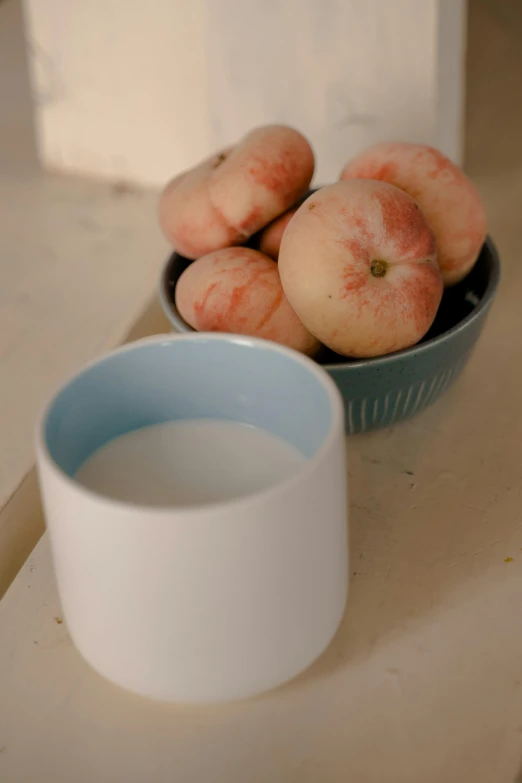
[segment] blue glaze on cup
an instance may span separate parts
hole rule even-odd
[[[290,350],[266,341],[225,335],[194,335],[182,338],[151,338],[125,347],[90,365],[63,387],[51,403],[44,417],[44,432],[46,448],[54,462],[70,479],[92,453],[112,439],[140,428],[176,420],[209,418],[238,422],[259,427],[279,436],[297,448],[307,458],[313,458],[330,436],[336,417],[342,415],[338,392],[325,373],[319,372],[314,362]]]

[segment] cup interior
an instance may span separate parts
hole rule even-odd
[[[155,338],[128,346],[91,365],[64,386],[52,401],[43,420],[43,437],[47,452],[58,467],[71,478],[95,451],[115,438],[143,427],[181,420],[196,419],[218,419],[256,426],[284,439],[310,460],[320,450],[335,424],[336,410],[340,408],[336,390],[328,376],[309,359],[269,342],[225,335],[194,334],[165,338]]]

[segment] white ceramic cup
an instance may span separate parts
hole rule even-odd
[[[347,533],[343,406],[336,385],[315,362],[289,349],[265,341],[227,335],[192,334],[148,339],[125,347],[86,367],[59,390],[44,412],[37,437],[38,470],[61,603],[71,637],[82,655],[98,672],[123,687],[154,698],[185,702],[223,701],[247,697],[279,685],[308,667],[328,645],[341,620],[347,595]],[[145,426],[173,420],[196,418],[224,419],[256,425],[286,439],[306,456],[297,473],[255,494],[215,504],[179,508],[147,507],[115,500],[89,490],[74,480],[77,470],[93,452],[117,436]]]

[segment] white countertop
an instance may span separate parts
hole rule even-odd
[[[2,378],[0,389],[0,429],[3,441],[0,465],[0,508],[27,471],[27,455],[32,453],[33,405],[53,391],[57,381],[103,350],[120,342],[151,296],[167,252],[155,220],[156,195],[124,190],[117,187],[79,180],[35,175],[0,177],[0,225],[2,260],[2,285],[0,291],[0,355]],[[28,414],[20,429],[18,411],[24,405]]]
[[[43,403],[61,381],[87,361],[121,343],[154,294],[160,270],[168,251],[156,223],[156,194],[118,186],[40,174],[34,171],[4,173],[0,178],[0,252],[2,275],[0,297],[0,596],[5,588],[5,574],[14,575],[37,540],[38,521],[27,525],[27,536],[13,530],[11,503],[33,464],[33,434],[36,418]],[[26,538],[31,545],[24,549]]]

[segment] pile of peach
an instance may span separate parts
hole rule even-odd
[[[186,322],[198,331],[220,331],[268,338],[313,356],[322,343],[343,356],[368,357],[392,352],[417,343],[431,327],[445,287],[456,284],[468,274],[477,259],[486,235],[485,213],[478,191],[464,173],[436,149],[421,144],[382,143],[361,153],[344,167],[338,183],[319,189],[303,201],[314,174],[314,156],[308,141],[296,130],[283,126],[268,126],[253,130],[239,143],[175,178],[166,188],[160,200],[160,224],[168,240],[180,254],[194,260],[182,274],[176,286],[176,307]]]

